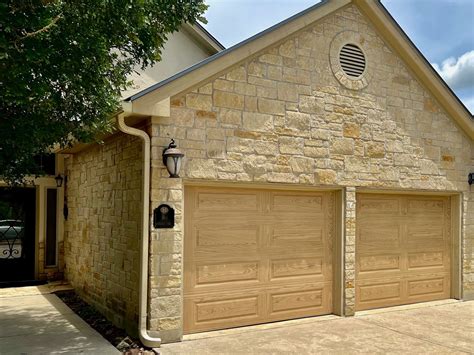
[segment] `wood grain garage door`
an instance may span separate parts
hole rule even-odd
[[[358,194],[357,199],[356,286],[356,309],[360,310],[450,298],[450,197],[412,196],[366,194]]]
[[[188,187],[185,193],[184,315],[184,331],[188,333],[332,313],[332,237],[334,233],[334,194],[245,189]]]

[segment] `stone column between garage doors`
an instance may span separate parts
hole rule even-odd
[[[345,239],[344,244],[344,259],[343,263],[344,271],[344,288],[343,292],[344,306],[344,316],[353,316],[355,313],[355,251],[356,229],[356,191],[355,187],[346,187],[345,196],[345,216],[344,227],[345,231],[344,236]]]
[[[183,269],[182,265],[183,259],[183,181],[179,178],[170,178],[168,173],[162,162],[162,150],[169,144],[170,138],[156,138],[158,126],[152,124],[151,129],[152,142],[151,153],[150,219],[150,232],[149,295],[149,325],[150,333],[160,337],[164,343],[181,340],[183,331],[182,324],[182,314],[183,296],[182,291]],[[162,204],[167,204],[175,210],[175,226],[171,229],[154,229],[153,224],[153,210]]]

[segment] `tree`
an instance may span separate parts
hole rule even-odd
[[[12,183],[22,181],[25,176],[41,174],[40,168],[35,161],[34,156],[43,153],[55,145],[68,146],[75,140],[86,142],[111,129],[110,117],[119,109],[119,93],[128,85],[126,77],[137,66],[145,67],[160,60],[161,50],[169,34],[179,29],[183,22],[194,23],[198,20],[205,21],[202,17],[208,6],[201,0],[7,0],[0,2],[0,178]]]

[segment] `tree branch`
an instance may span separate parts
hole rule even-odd
[[[27,38],[35,36],[41,33],[46,32],[58,22],[62,17],[62,15],[60,14],[56,16],[49,24],[38,30],[33,32],[27,32],[24,36],[19,38],[18,40],[23,40]]]

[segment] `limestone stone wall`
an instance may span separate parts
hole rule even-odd
[[[167,179],[161,160],[161,152],[172,136],[187,156],[182,179],[231,182],[280,183],[344,188],[346,192],[345,263],[345,311],[347,316],[354,313],[355,214],[357,189],[361,187],[403,190],[447,191],[460,193],[463,203],[463,293],[474,297],[474,196],[467,183],[467,174],[474,169],[474,143],[441,108],[426,88],[421,85],[402,60],[386,44],[355,6],[345,8],[222,73],[188,92],[172,97],[171,117],[153,119],[152,209],[162,203],[171,203],[177,210],[177,226],[174,230],[162,231],[152,230],[153,258],[151,282],[151,327],[163,335],[165,341],[179,340],[182,333],[181,321],[182,317],[183,181],[179,179]],[[363,80],[353,85],[340,77],[341,73],[334,66],[334,52],[331,48],[336,37],[338,42],[356,41],[367,57],[367,67]]]
[[[465,299],[474,300],[474,185],[470,188],[470,192],[466,193],[463,206],[463,226],[462,255],[463,260],[462,265],[463,289],[463,298]],[[470,168],[473,172],[474,162],[472,161]]]
[[[345,228],[344,239],[345,237],[344,246],[344,258],[343,262],[344,266],[344,290],[343,295],[344,303],[343,307],[344,315],[350,316],[355,314],[355,263],[356,219],[356,189],[352,186],[345,187],[345,218],[344,222]]]
[[[142,175],[141,144],[138,140],[125,135],[116,135],[101,145],[95,145],[85,151],[75,154],[66,160],[66,172],[68,179],[66,189],[66,194],[69,216],[65,224],[65,277],[82,297],[117,325],[135,334],[138,320],[138,291],[139,247],[141,224],[141,191]]]

